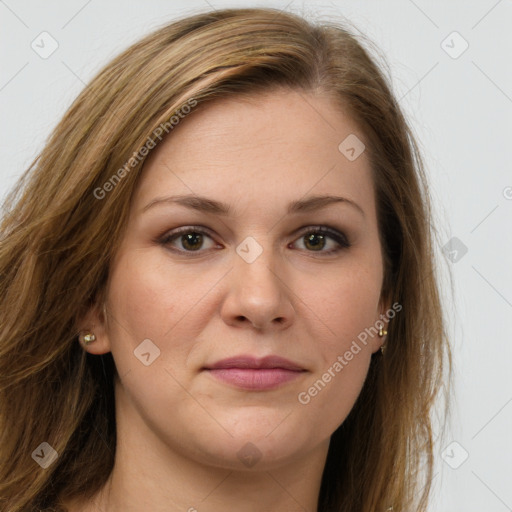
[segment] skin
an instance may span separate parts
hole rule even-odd
[[[390,306],[381,299],[383,265],[371,171],[365,152],[350,162],[337,147],[352,132],[364,141],[360,128],[325,95],[290,91],[275,91],[252,98],[221,100],[195,108],[149,156],[133,200],[124,238],[112,265],[104,314],[92,309],[80,326],[92,329],[98,338],[85,349],[96,355],[112,351],[119,375],[115,385],[118,441],[114,471],[104,488],[90,501],[69,503],[70,511],[226,511],[241,503],[244,511],[315,511],[330,437],[351,411],[364,383],[372,355],[386,339],[372,335],[350,362],[306,404],[299,403],[298,394],[308,390],[366,328],[374,325]],[[306,370],[298,378],[270,391],[248,391],[220,381],[201,369],[205,365],[240,353],[260,357],[273,354],[293,360]],[[142,211],[154,199],[177,194],[196,194],[229,204],[231,215],[215,215],[164,201]],[[321,209],[286,215],[288,203],[315,195],[339,195],[356,202],[365,214],[346,202],[333,203]],[[343,249],[330,236],[307,243],[311,226],[327,225],[345,234],[352,246]],[[181,226],[202,226],[209,232],[188,244],[179,236],[166,244],[160,239]],[[134,350],[147,338],[160,350],[160,355],[147,367],[134,354]],[[235,251],[246,238],[254,237],[263,252],[250,264]],[[237,455],[248,442],[254,444],[257,462],[249,468]]]

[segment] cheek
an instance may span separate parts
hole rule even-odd
[[[381,274],[375,270],[375,266],[366,267],[354,265],[349,268],[343,270],[337,278],[333,279],[332,273],[325,276],[315,276],[314,283],[309,282],[300,290],[307,304],[316,315],[318,327],[322,330],[319,333],[325,341],[322,345],[331,357],[334,352],[338,353],[349,348],[352,340],[356,340],[358,336],[378,320],[378,310],[381,288]],[[316,290],[313,294],[312,289]]]
[[[137,360],[133,355],[150,353],[151,368],[153,369],[168,358],[169,347],[161,340],[174,338],[170,335],[178,319],[184,316],[183,291],[179,291],[182,285],[174,286],[163,277],[161,267],[157,262],[147,258],[145,251],[130,251],[119,257],[111,273],[108,297],[109,325],[108,333],[113,356],[120,375],[124,375],[130,370],[141,371],[141,359]],[[172,350],[174,357],[178,357],[178,346]]]
[[[213,312],[208,309],[208,297],[212,287],[219,279],[218,275],[205,275],[199,271],[185,271],[176,265],[172,265],[164,253],[153,249],[127,250],[119,256],[111,272],[108,296],[108,310],[112,321],[109,324],[109,335],[112,353],[117,365],[122,365],[126,371],[136,365],[132,354],[144,340],[149,339],[154,343],[160,352],[157,362],[175,368],[178,373],[183,372],[187,358],[195,346],[193,342],[199,335]]]
[[[133,250],[120,254],[111,272],[108,294],[108,310],[109,314],[108,333],[111,350],[120,379],[123,392],[140,411],[147,410],[141,414],[152,419],[162,417],[162,407],[177,408],[185,397],[182,386],[188,387],[190,377],[187,373],[187,358],[194,345],[189,342],[194,338],[192,330],[198,327],[188,320],[192,305],[198,302],[205,292],[194,287],[192,282],[188,289],[184,277],[163,267],[161,260],[149,251]],[[194,289],[196,293],[186,293]]]
[[[177,300],[175,289],[163,280],[160,272],[150,261],[144,260],[143,256],[136,257],[132,255],[128,257],[123,257],[118,260],[116,267],[111,276],[111,281],[109,293],[110,310],[117,321],[125,330],[130,337],[137,339],[153,336],[156,340],[161,337],[162,332],[171,328],[171,320],[175,315]],[[168,319],[165,326],[164,319]]]
[[[305,409],[304,413],[312,418],[320,414],[326,422],[322,425],[328,435],[344,420],[352,408],[362,388],[367,375],[372,353],[371,346],[369,342],[376,333],[371,330],[378,318],[378,304],[380,296],[380,274],[374,270],[368,272],[368,267],[354,267],[348,272],[343,272],[342,276],[333,282],[331,274],[330,279],[317,279],[316,295],[309,292],[308,301],[314,314],[318,328],[314,337],[319,341],[313,346],[320,364],[297,396],[298,403]],[[302,293],[307,293],[305,287]]]
[[[157,339],[162,339],[172,330],[180,326],[182,320],[190,309],[200,301],[205,292],[201,287],[200,281],[195,283],[188,272],[184,277],[184,273],[166,261],[165,256],[153,250],[132,250],[127,252],[119,258],[111,275],[109,294],[111,309],[130,334],[136,338],[153,336]]]

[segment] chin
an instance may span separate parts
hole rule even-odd
[[[221,423],[226,428],[227,432],[220,428],[205,437],[205,431],[201,431],[201,439],[196,439],[195,448],[196,457],[202,462],[216,467],[233,470],[261,471],[274,469],[299,457],[301,453],[305,454],[314,447],[315,441],[312,436],[305,435],[304,425],[300,426],[292,422],[293,415],[283,421],[286,415],[280,415],[278,421],[268,422],[268,418],[257,423],[252,419],[248,420],[238,419],[235,425],[231,426]]]

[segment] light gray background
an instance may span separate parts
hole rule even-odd
[[[435,495],[431,512],[512,512],[512,269],[512,169],[510,150],[512,111],[512,2],[508,0],[451,1],[401,0],[389,1],[275,2],[169,1],[74,0],[70,1],[0,0],[0,199],[42,147],[54,126],[86,83],[107,61],[145,34],[173,18],[208,8],[270,6],[312,16],[344,16],[378,45],[391,67],[395,92],[412,123],[423,150],[432,189],[440,240],[438,249],[439,267],[451,269],[456,291],[452,297],[447,273],[443,285],[455,364],[455,394],[447,436],[436,447]],[[45,60],[30,47],[33,41],[43,49],[40,35],[45,30],[59,43],[56,51]],[[452,237],[457,237],[464,246],[455,246]],[[460,55],[466,40],[469,47]],[[43,45],[48,51],[49,39]]]

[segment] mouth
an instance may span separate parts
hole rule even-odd
[[[202,370],[207,372],[219,381],[247,390],[267,390],[274,389],[298,378],[308,371],[300,365],[289,360],[276,356],[270,356],[260,359],[249,356],[239,356],[222,360],[211,365],[205,366]]]

